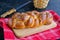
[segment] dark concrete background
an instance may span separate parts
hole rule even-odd
[[[50,1],[46,9],[49,10],[53,10],[58,13],[59,16],[60,14],[60,0],[50,0]]]
[[[3,14],[6,10],[7,12],[10,8],[14,8],[17,7],[19,5],[23,4],[25,2],[30,1],[32,0],[0,0],[0,14]],[[58,13],[59,16],[60,14],[60,0],[50,0],[48,5],[46,9],[47,10],[53,10]],[[22,10],[25,11],[26,9],[26,11],[34,9],[33,8],[31,4],[29,5],[31,6],[27,5],[24,9],[17,10],[21,12]]]

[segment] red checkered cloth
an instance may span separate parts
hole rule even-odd
[[[0,21],[1,22],[3,22],[4,36],[5,40],[55,40],[59,38],[60,38],[60,16],[56,15],[58,14],[51,10],[48,12],[52,13],[53,17],[55,21],[56,23],[57,21],[57,26],[54,28],[47,30],[46,31],[34,34],[27,37],[21,38],[17,38],[14,34],[10,28],[9,30],[9,28],[6,24],[5,22],[9,19],[5,18],[1,18]]]

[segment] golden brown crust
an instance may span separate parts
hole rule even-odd
[[[13,28],[19,29],[30,28],[38,27],[42,25],[47,25],[51,24],[51,23],[53,19],[52,15],[47,11],[43,12],[33,11],[28,11],[30,12],[20,13],[22,14],[18,13],[15,13],[12,17],[9,23],[8,24]]]

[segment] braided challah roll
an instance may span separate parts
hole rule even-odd
[[[11,28],[20,29],[29,28],[40,27],[42,25],[47,25],[51,24],[51,23],[53,19],[53,17],[50,12],[46,11],[42,12],[34,11],[28,11],[30,12],[20,13],[16,13],[12,16],[13,17],[9,19],[8,24]]]
[[[49,2],[49,0],[33,0],[34,6],[36,8],[42,9],[46,8]]]

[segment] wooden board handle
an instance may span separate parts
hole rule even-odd
[[[15,10],[14,8],[2,14],[1,17],[6,17],[8,15],[13,14],[11,13],[16,12],[16,8]]]

